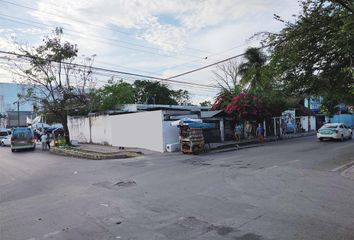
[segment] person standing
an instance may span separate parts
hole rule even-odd
[[[50,150],[50,143],[51,141],[50,134],[48,131],[47,136],[46,143],[49,150]]]
[[[246,138],[249,139],[250,139],[252,132],[252,126],[249,121],[247,121],[245,126]]]
[[[235,129],[235,139],[238,143],[241,139],[242,127],[242,126],[241,124],[236,124]]]
[[[264,131],[265,133],[263,126],[259,123],[257,128],[256,131],[256,135],[262,145],[264,142]]]
[[[46,133],[44,131],[41,137],[42,148],[42,152],[43,151],[47,150],[47,138],[48,138]]]

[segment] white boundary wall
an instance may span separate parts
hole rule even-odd
[[[68,126],[71,140],[76,140],[80,142],[88,143],[90,140],[90,135],[89,118],[87,117],[74,117],[68,116]]]
[[[90,142],[90,135],[91,137],[92,143],[103,144],[108,144],[113,146],[130,147],[142,148],[160,152],[166,151],[166,144],[178,142],[178,128],[174,126],[170,126],[170,121],[163,121],[163,111],[159,110],[155,111],[149,111],[116,115],[108,115],[94,116],[90,117],[91,121],[91,135],[90,132],[90,122],[89,117],[68,117],[68,125],[71,139],[86,143]]]
[[[110,116],[106,115],[102,115],[100,116],[94,116],[90,117],[91,121],[91,138],[93,143],[106,144],[112,145],[112,130],[111,125],[112,127]]]
[[[112,146],[134,147],[147,149],[160,152],[164,152],[165,150],[163,144],[163,130],[162,126],[163,116],[161,109],[157,111],[141,112],[135,113],[125,114],[110,116],[112,127]]]
[[[307,116],[301,116],[301,124],[303,129],[305,129],[305,131],[309,131],[308,126],[308,119],[309,117]],[[310,116],[310,128],[311,131],[315,131],[316,129],[316,120],[315,116]]]

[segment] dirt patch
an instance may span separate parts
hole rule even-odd
[[[262,236],[255,234],[251,233],[247,233],[247,234],[237,237],[232,238],[235,240],[265,240]]]
[[[192,164],[190,165],[197,166],[209,166],[213,164],[211,164],[206,162],[206,160],[202,158],[189,158],[191,159],[187,159],[180,161],[183,163]]]
[[[211,224],[208,222],[197,218],[192,216],[189,217],[182,217],[176,222],[168,225],[160,229],[160,232],[170,239],[195,239],[207,233],[214,231],[219,235],[223,237],[239,231],[229,226],[223,226]]]

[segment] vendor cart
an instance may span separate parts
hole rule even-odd
[[[185,118],[178,120],[171,123],[172,126],[176,126],[179,127],[179,137],[181,149],[182,153],[186,154],[189,153],[198,154],[204,151],[204,147],[205,143],[203,133],[203,128],[211,128],[215,127],[211,124],[207,123],[203,123],[201,119],[196,119]]]
[[[180,126],[180,139],[181,149],[182,153],[186,154],[189,153],[198,154],[204,150],[204,142],[203,131],[201,127],[191,127],[188,125],[184,125]]]

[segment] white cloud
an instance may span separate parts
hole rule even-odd
[[[182,0],[178,1],[164,0],[107,0],[103,1],[99,0],[90,1],[80,0],[75,1],[69,0],[40,0],[38,3],[38,11],[32,12],[32,15],[46,22],[50,21],[59,23],[70,26],[74,31],[79,31],[83,33],[105,36],[108,32],[103,29],[96,26],[110,27],[115,26],[131,31],[133,37],[144,40],[148,43],[158,47],[163,51],[168,52],[177,52],[182,50],[187,43],[188,38],[199,31],[209,27],[219,27],[224,24],[236,24],[239,19],[250,16],[256,16],[264,13],[281,2],[280,0],[269,2],[261,0],[251,0],[247,1],[237,0]],[[174,23],[166,22],[166,16]],[[48,16],[47,12],[55,14]]]
[[[216,60],[242,52],[246,46],[235,47],[243,44],[254,33],[261,31],[278,31],[283,25],[273,20],[271,16],[275,13],[287,18],[298,11],[297,1],[289,0],[247,0],[147,0],[74,0],[38,0],[35,7],[38,11],[30,11],[30,15],[43,23],[58,26],[63,26],[65,39],[78,45],[80,54],[90,55],[97,54],[97,61],[101,60],[110,64],[123,66],[134,69],[139,69],[143,72],[150,72],[157,73],[151,75],[170,76],[197,67],[211,63]],[[182,79],[197,83],[210,83],[212,79],[211,69],[210,69],[183,77]],[[0,29],[0,37],[11,32],[26,34],[30,36],[41,34],[49,29],[22,28],[15,31],[11,28],[8,29]],[[210,54],[219,52],[225,52],[215,57]],[[115,67],[105,65],[109,68],[121,69],[119,66]],[[171,57],[165,57],[157,54],[167,54]],[[145,51],[153,52],[157,55],[145,53]],[[135,45],[144,45],[144,48]],[[119,40],[133,44],[123,43]],[[5,43],[0,41],[0,46]],[[204,59],[207,55],[209,59]]]

